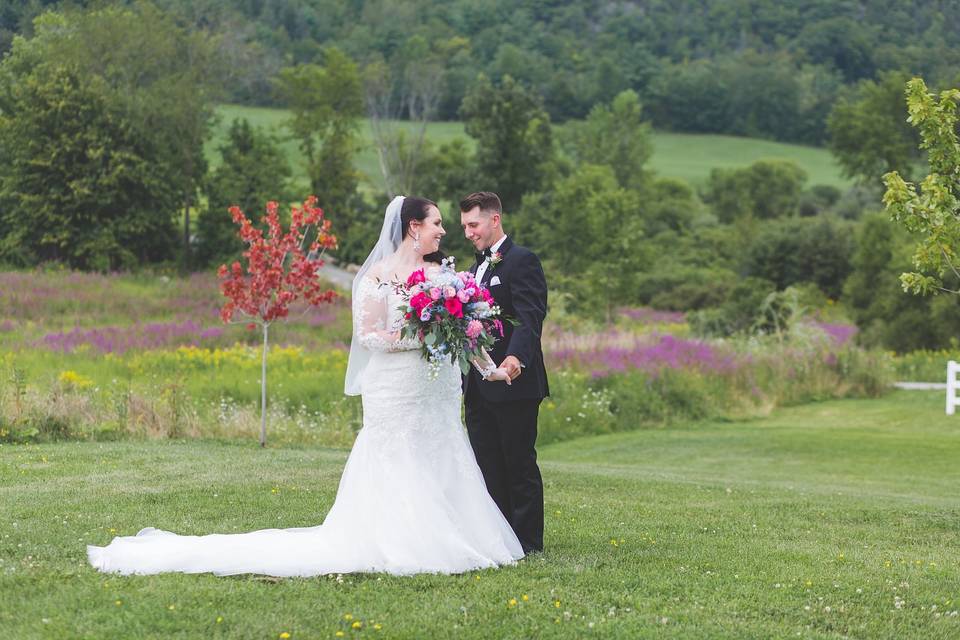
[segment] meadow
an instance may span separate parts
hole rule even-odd
[[[259,426],[260,335],[241,324],[223,325],[217,312],[222,302],[214,273],[200,273],[184,278],[151,275],[93,274],[54,270],[0,273],[0,437],[0,441],[29,442],[75,439],[105,441],[126,438],[252,438]],[[853,343],[854,326],[810,320],[796,328],[789,340],[774,336],[745,340],[704,340],[691,336],[683,314],[623,307],[609,323],[591,323],[554,309],[544,331],[545,356],[552,374],[552,396],[542,405],[540,443],[715,417],[731,419],[767,415],[774,407],[839,397],[877,397],[886,392],[893,371],[890,354],[862,350]],[[349,446],[361,424],[359,399],[342,395],[350,331],[348,295],[344,293],[331,304],[313,309],[294,308],[290,322],[274,325],[268,359],[269,441],[278,444]]]
[[[878,400],[836,400],[779,410],[764,418],[742,421],[690,421],[673,427],[590,437],[539,447],[546,486],[546,552],[509,567],[450,576],[351,575],[279,580],[248,576],[172,575],[120,577],[96,573],[86,563],[84,548],[151,525],[184,533],[229,532],[317,524],[331,504],[346,450],[311,446],[258,449],[249,442],[198,440],[0,444],[0,495],[6,511],[0,526],[0,630],[10,638],[310,638],[367,637],[554,638],[954,638],[960,635],[960,570],[957,487],[960,440],[954,419],[944,417],[940,394],[898,392]]]
[[[658,132],[652,134],[654,150],[649,166],[658,176],[680,178],[699,188],[705,183],[712,169],[744,167],[760,159],[784,159],[793,161],[808,173],[808,185],[831,185],[845,190],[853,183],[842,175],[830,152],[826,149],[757,139],[719,135]],[[291,163],[295,176],[295,185],[307,188],[306,171],[297,145],[284,125],[290,116],[288,110],[222,104],[217,111],[220,120],[207,147],[207,158],[214,167],[220,160],[217,148],[222,145],[228,127],[235,118],[245,118],[284,139],[281,146]],[[378,193],[382,187],[382,179],[368,121],[360,122],[360,148],[355,159],[356,168],[363,175],[366,188]],[[472,149],[473,140],[465,135],[461,122],[433,122],[428,125],[427,140],[438,146],[459,137],[464,139]],[[403,127],[410,127],[409,123],[399,123]]]

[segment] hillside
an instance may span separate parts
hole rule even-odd
[[[326,47],[339,47],[361,66],[383,59],[395,79],[397,96],[409,87],[410,79],[440,71],[438,119],[455,121],[463,98],[482,72],[496,81],[508,74],[539,94],[554,121],[584,117],[595,104],[608,102],[619,92],[630,88],[640,94],[657,128],[683,132],[722,133],[817,144],[826,140],[825,117],[845,88],[891,69],[922,75],[937,85],[952,81],[960,61],[960,3],[937,0],[837,2],[833,0],[700,0],[611,2],[519,0],[205,0],[153,0],[181,25],[196,27],[220,39],[228,101],[246,104],[279,105],[272,81],[283,66],[322,61]],[[7,3],[0,11],[0,55],[8,49],[15,34],[30,34],[32,18],[44,9],[95,5],[87,0],[39,0],[28,3]]]
[[[654,153],[649,166],[660,176],[681,178],[697,186],[704,184],[712,169],[746,166],[759,159],[779,158],[793,161],[807,172],[809,185],[824,184],[845,188],[851,182],[842,176],[830,153],[826,149],[750,138],[707,134],[685,134],[658,131],[653,134]],[[215,129],[214,138],[207,144],[207,156],[213,166],[219,162],[218,146],[222,144],[226,129],[234,118],[245,118],[255,125],[264,127],[282,138],[290,138],[283,124],[290,114],[284,109],[230,105],[221,105],[218,110],[220,121]],[[382,184],[375,149],[372,144],[368,121],[363,121],[360,128],[362,147],[356,158],[357,169],[365,175],[368,188],[377,189]],[[428,140],[438,145],[460,136],[471,143],[460,122],[435,122],[428,126]],[[282,144],[300,185],[307,187],[304,167],[300,160],[296,141],[285,139]]]

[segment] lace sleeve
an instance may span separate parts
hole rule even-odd
[[[400,339],[400,326],[398,322],[390,322],[389,295],[389,286],[384,283],[379,283],[371,278],[365,278],[358,288],[354,309],[357,339],[363,347],[371,351],[389,352],[411,350],[419,347],[419,342],[414,338]]]

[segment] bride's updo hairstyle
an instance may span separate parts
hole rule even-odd
[[[414,220],[422,221],[426,219],[429,206],[437,207],[436,203],[430,200],[423,198],[408,196],[404,198],[400,213],[401,227],[401,237],[405,238],[409,231],[410,222]],[[424,255],[424,260],[428,262],[433,262],[439,264],[446,256],[443,252],[439,251]]]

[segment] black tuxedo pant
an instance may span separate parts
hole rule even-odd
[[[498,403],[485,401],[474,389],[468,388],[465,404],[465,420],[470,441],[489,493],[515,532],[525,553],[543,550],[544,511],[542,478],[536,460],[535,444],[540,400],[521,400]]]

